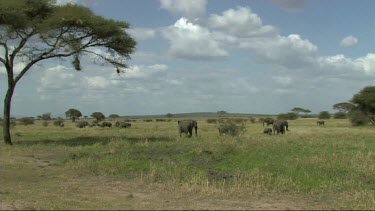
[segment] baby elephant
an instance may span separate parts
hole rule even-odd
[[[272,135],[272,128],[265,128],[263,132],[265,134]]]
[[[317,125],[325,125],[325,121],[321,120],[319,120],[318,122],[317,120]]]
[[[192,131],[194,127],[195,129],[195,134],[197,137],[197,129],[198,129],[197,125],[197,121],[193,120],[181,120],[183,121],[178,121],[178,125],[180,137],[181,137],[181,133],[183,133],[188,134],[189,132],[189,137],[193,136],[192,135]]]

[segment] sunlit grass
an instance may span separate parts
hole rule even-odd
[[[16,126],[12,131],[14,146],[1,145],[0,151],[2,156],[11,157],[16,155],[35,154],[42,152],[60,153],[64,155],[59,160],[60,168],[86,175],[105,176],[134,179],[139,178],[148,183],[161,183],[190,192],[205,194],[222,194],[233,195],[245,193],[255,195],[270,193],[276,194],[313,196],[319,198],[324,196],[333,198],[333,203],[326,206],[333,208],[375,209],[375,137],[375,128],[370,126],[366,127],[351,127],[348,120],[327,120],[325,126],[316,126],[316,119],[300,119],[288,122],[290,131],[283,135],[263,135],[263,126],[259,123],[246,122],[246,131],[238,137],[220,136],[217,130],[217,124],[210,124],[201,118],[198,122],[198,137],[179,137],[176,122],[132,122],[132,127],[127,129],[107,128],[76,128],[73,123],[66,122],[64,129],[51,125],[43,127],[41,122],[27,126]],[[3,164],[12,170],[22,169],[22,163],[10,162]]]

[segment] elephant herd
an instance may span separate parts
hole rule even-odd
[[[265,118],[263,122],[263,127],[266,122],[267,126],[271,124],[273,125],[273,131],[272,128],[265,128],[263,133],[271,135],[274,134],[279,134],[279,133],[283,134],[287,131],[289,131],[288,127],[289,127],[287,120],[275,120],[271,118]],[[178,127],[180,136],[180,138],[182,133],[184,133],[190,137],[193,135],[193,127],[195,130],[195,134],[197,137],[197,130],[198,128],[197,121],[193,120],[181,120],[183,121],[178,121]],[[227,133],[231,130],[225,125],[220,125],[218,128],[220,135],[223,134]]]

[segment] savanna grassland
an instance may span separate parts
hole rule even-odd
[[[145,122],[141,120],[132,123],[132,127],[124,129],[112,128],[77,128],[73,123],[65,121],[65,128],[55,127],[51,122],[46,128],[38,121],[33,125],[24,126],[18,125],[11,130],[14,146],[7,146],[0,139],[0,197],[1,209],[268,209],[375,209],[375,128],[370,126],[362,127],[352,127],[348,120],[326,120],[326,126],[317,126],[314,118],[289,121],[289,131],[284,135],[264,135],[262,123],[246,122],[246,130],[242,135],[235,137],[224,135],[220,136],[217,130],[217,124],[207,123],[205,119],[198,119],[198,137],[179,137],[177,129],[177,120],[162,122]]]

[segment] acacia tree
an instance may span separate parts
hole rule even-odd
[[[352,110],[356,110],[362,112],[365,117],[367,117],[370,123],[375,125],[375,86],[368,86],[364,88],[360,91],[360,92],[354,95],[351,101],[355,106],[356,107]]]
[[[105,63],[113,65],[118,73],[122,72],[122,68],[125,68],[127,59],[130,59],[130,54],[134,51],[136,43],[134,39],[129,36],[125,29],[129,28],[129,23],[107,19],[96,15],[89,9],[82,6],[70,4],[59,6],[54,4],[53,0],[20,0],[14,1],[0,0],[0,67],[4,65],[7,75],[7,83],[8,87],[4,98],[3,127],[4,140],[6,144],[12,144],[9,127],[10,123],[11,100],[16,86],[22,77],[36,64],[47,60],[54,59],[70,58],[74,67],[77,71],[81,70],[80,59],[85,56],[90,55],[94,55],[95,59],[100,59]],[[16,74],[14,67],[19,61],[26,65]]]
[[[343,103],[338,103],[333,105],[333,109],[338,110],[340,112],[348,113],[350,111],[355,108],[355,105],[349,102],[341,102]]]
[[[109,117],[110,118],[113,120],[120,117],[118,114],[110,114]]]
[[[91,115],[91,117],[96,118],[97,121],[101,121],[105,119],[105,115],[103,113],[99,112],[93,112]]]
[[[81,117],[82,115],[82,114],[79,110],[75,109],[72,108],[65,112],[65,114],[67,118],[71,118],[73,123],[74,121],[75,123],[75,119]]]

